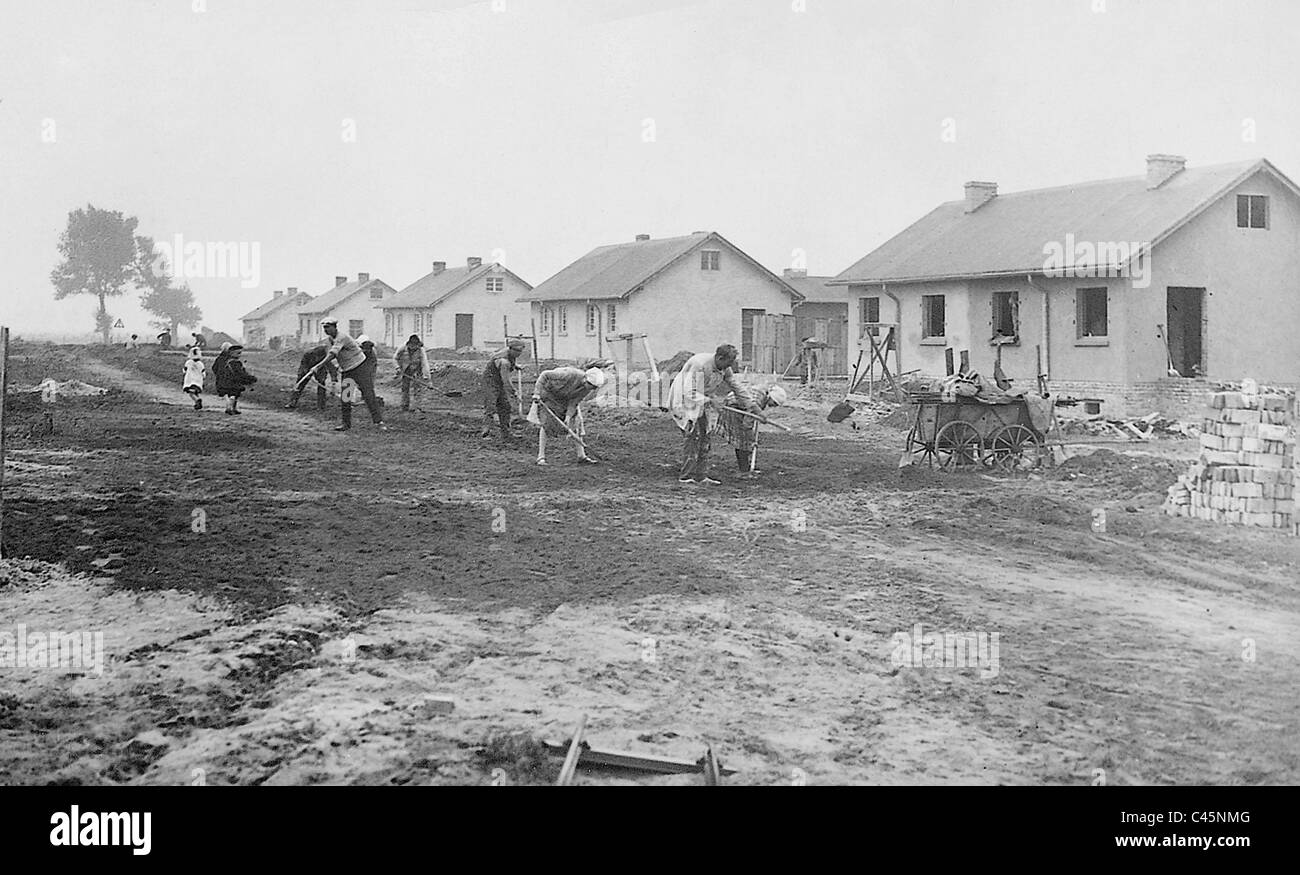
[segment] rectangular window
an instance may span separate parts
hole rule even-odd
[[[391,338],[393,331],[393,315],[390,313],[385,313],[385,336]]]
[[[498,276],[489,276],[486,280],[486,288],[488,292],[498,293],[504,291],[504,277]]]
[[[933,337],[940,338],[946,336],[945,309],[945,295],[926,295],[922,297],[923,338],[929,338]]]
[[[396,317],[396,335],[400,336],[403,332],[403,326],[404,318],[402,313],[398,313]]]
[[[607,305],[607,319],[608,331],[611,333],[615,332],[617,327],[617,311],[616,304],[612,303]]]
[[[880,297],[865,297],[860,299],[860,321],[863,323],[872,323],[880,321]],[[866,328],[866,331],[874,336],[879,336],[880,330],[878,326]]]
[[[557,325],[559,334],[563,335],[567,335],[567,306],[560,306],[558,309],[558,321]]]
[[[720,270],[720,251],[716,250],[701,250],[701,269],[707,271],[716,271]]]
[[[1076,321],[1077,337],[1106,337],[1108,333],[1107,288],[1081,288],[1076,291],[1077,314]]]
[[[992,296],[992,311],[993,341],[1003,338],[1019,341],[1018,291],[1007,291],[1005,292],[994,292]]]
[[[593,335],[598,333],[600,324],[600,312],[599,305],[592,304],[588,304],[586,308],[586,334]]]
[[[369,295],[370,300],[382,300],[383,296],[383,290],[381,286],[376,286],[371,288]]]
[[[1268,227],[1267,220],[1268,196],[1254,195],[1237,195],[1237,227],[1264,229]]]
[[[551,315],[550,308],[542,306],[539,307],[540,323],[540,328],[539,330],[541,334],[549,334],[551,330]]]
[[[349,335],[354,338],[364,333],[364,320],[349,320]]]

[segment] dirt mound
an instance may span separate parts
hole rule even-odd
[[[674,374],[682,368],[686,362],[694,353],[687,351],[679,351],[669,359],[663,360],[657,362],[657,367],[660,372],[664,374]]]
[[[458,391],[468,395],[480,392],[482,388],[482,375],[480,371],[454,365],[433,366],[431,379],[436,391],[441,392]],[[526,384],[525,389],[530,389]]]
[[[1072,456],[1057,467],[1044,472],[1046,479],[1060,481],[1076,481],[1082,485],[1103,487],[1121,497],[1129,497],[1144,493],[1161,493],[1174,482],[1186,467],[1186,463],[1178,460],[1135,454],[1122,454],[1100,448],[1088,454]]]

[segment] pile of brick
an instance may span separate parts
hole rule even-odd
[[[1169,514],[1240,525],[1281,528],[1300,535],[1300,513],[1296,508],[1295,485],[1293,399],[1281,394],[1259,394],[1247,380],[1242,391],[1213,392],[1200,438],[1201,454],[1197,462],[1169,488],[1165,511]]]

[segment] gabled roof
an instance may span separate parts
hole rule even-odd
[[[1145,175],[999,195],[970,213],[965,213],[965,200],[945,202],[837,276],[833,283],[898,282],[1042,273],[1045,262],[1044,245],[1050,241],[1065,242],[1068,233],[1077,241],[1102,242],[1122,241],[1156,245],[1240,183],[1261,170],[1272,175],[1299,196],[1300,189],[1265,159],[1184,169],[1155,189],[1148,189]]]
[[[251,321],[265,318],[291,303],[301,306],[313,298],[310,294],[303,292],[292,294],[285,292],[258,307],[241,317],[239,321]]]
[[[308,304],[302,307],[297,311],[299,315],[310,315],[325,314],[346,301],[359,292],[377,284],[392,292],[392,287],[377,278],[363,282],[356,280],[335,287],[311,300]]]
[[[638,241],[597,247],[518,299],[522,301],[594,300],[624,298],[679,260],[699,248],[711,243],[725,246],[772,280],[795,299],[802,300],[799,292],[779,276],[771,272],[716,232],[698,232],[685,236]]]
[[[795,288],[805,299],[803,303],[844,303],[847,307],[847,293],[843,287],[827,285],[834,278],[829,276],[792,276],[787,273],[784,277],[786,282]]]
[[[503,274],[511,277],[528,289],[533,288],[502,265],[496,264],[485,264],[475,268],[463,267],[445,269],[437,273],[432,272],[418,279],[381,304],[381,309],[424,308],[435,306],[480,279],[492,275]]]

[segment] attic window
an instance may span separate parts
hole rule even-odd
[[[720,250],[701,250],[701,270],[710,271],[716,271],[720,270]]]
[[[1237,195],[1237,228],[1267,229],[1268,197],[1259,195]]]
[[[489,292],[504,292],[504,277],[500,276],[489,276],[486,280],[486,290]]]
[[[382,300],[383,296],[383,289],[379,285],[371,288],[369,295],[370,300]]]
[[[992,299],[992,317],[993,335],[990,342],[996,343],[1001,339],[1012,342],[1018,342],[1019,336],[1018,291],[1013,291],[993,292]]]

